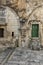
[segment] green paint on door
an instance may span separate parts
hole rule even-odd
[[[39,35],[39,24],[32,24],[32,37],[38,37]]]

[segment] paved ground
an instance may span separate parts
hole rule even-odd
[[[7,49],[2,52],[0,52],[0,65],[2,63],[10,51],[10,48],[9,50]]]
[[[43,65],[43,50],[39,51],[36,51],[30,50],[27,48],[17,48],[12,52],[13,53],[9,55],[11,55],[3,65]],[[10,50],[6,50],[6,51],[2,53],[5,53],[5,54],[4,54],[0,55],[0,61],[2,64],[1,59],[5,56],[6,56],[6,52],[7,53],[10,53],[8,51]]]

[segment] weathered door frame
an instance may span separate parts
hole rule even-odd
[[[41,33],[41,22],[38,20],[31,20],[30,23],[30,38],[35,39],[40,39]],[[39,26],[39,36],[37,37],[33,37],[31,36],[32,28],[32,24],[38,24]]]

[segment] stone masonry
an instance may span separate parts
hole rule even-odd
[[[3,3],[3,0],[2,1],[1,3],[3,4],[1,6],[3,5],[4,7],[9,8],[7,10],[9,9],[9,12],[6,13],[9,13],[7,14],[9,18],[6,18],[8,23],[7,23],[7,26],[6,27],[8,28],[6,29],[7,31],[6,32],[8,32],[8,34],[6,35],[6,38],[10,39],[11,38],[11,40],[13,40],[13,42],[16,44],[14,41],[15,40],[15,37],[16,37],[16,39],[18,40],[17,42],[19,42],[19,43],[17,43],[17,46],[21,47],[22,46],[22,47],[28,47],[30,43],[31,39],[34,41],[35,40],[36,41],[37,40],[38,41],[39,40],[40,42],[37,42],[37,44],[39,44],[39,45],[43,46],[43,0],[40,1],[40,0],[31,0],[29,1],[29,0],[4,0],[4,3]],[[32,26],[33,24],[38,24],[39,25],[39,31],[38,31],[38,34],[39,36],[38,37],[32,37],[32,34],[31,34],[32,32],[31,31],[32,31]],[[16,32],[17,33],[16,36],[14,37],[13,39],[11,35],[13,31],[15,33],[14,28],[16,30]],[[20,24],[19,27],[17,30],[16,29],[17,27],[15,28],[13,24],[16,24],[18,26],[18,24]],[[17,19],[18,23],[13,22],[16,21]],[[8,32],[8,29],[9,29],[10,33]],[[12,17],[12,16],[15,16],[15,17]],[[14,18],[15,18],[16,20],[14,20]],[[13,15],[14,12],[15,14]],[[11,12],[12,14],[10,14]],[[8,22],[9,20],[10,22]],[[6,3],[4,4],[4,3]],[[8,19],[10,19],[8,20]],[[11,19],[13,19],[11,20]],[[17,31],[18,30],[18,32]],[[9,14],[9,15],[8,14]],[[17,17],[17,18],[16,18]],[[19,33],[19,34],[18,34]],[[37,47],[37,46],[36,47]]]

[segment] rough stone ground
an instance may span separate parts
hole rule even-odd
[[[10,57],[6,62],[6,63],[3,64],[5,65],[43,65],[43,50],[38,51],[34,50],[31,50],[27,48],[16,48],[15,50]],[[8,51],[8,50],[4,53],[6,54]],[[2,58],[4,55],[3,53],[3,55]],[[1,55],[0,58],[1,59]],[[0,61],[1,63],[1,60]]]
[[[2,52],[0,52],[0,65],[6,57],[10,51],[12,49],[7,49]]]

